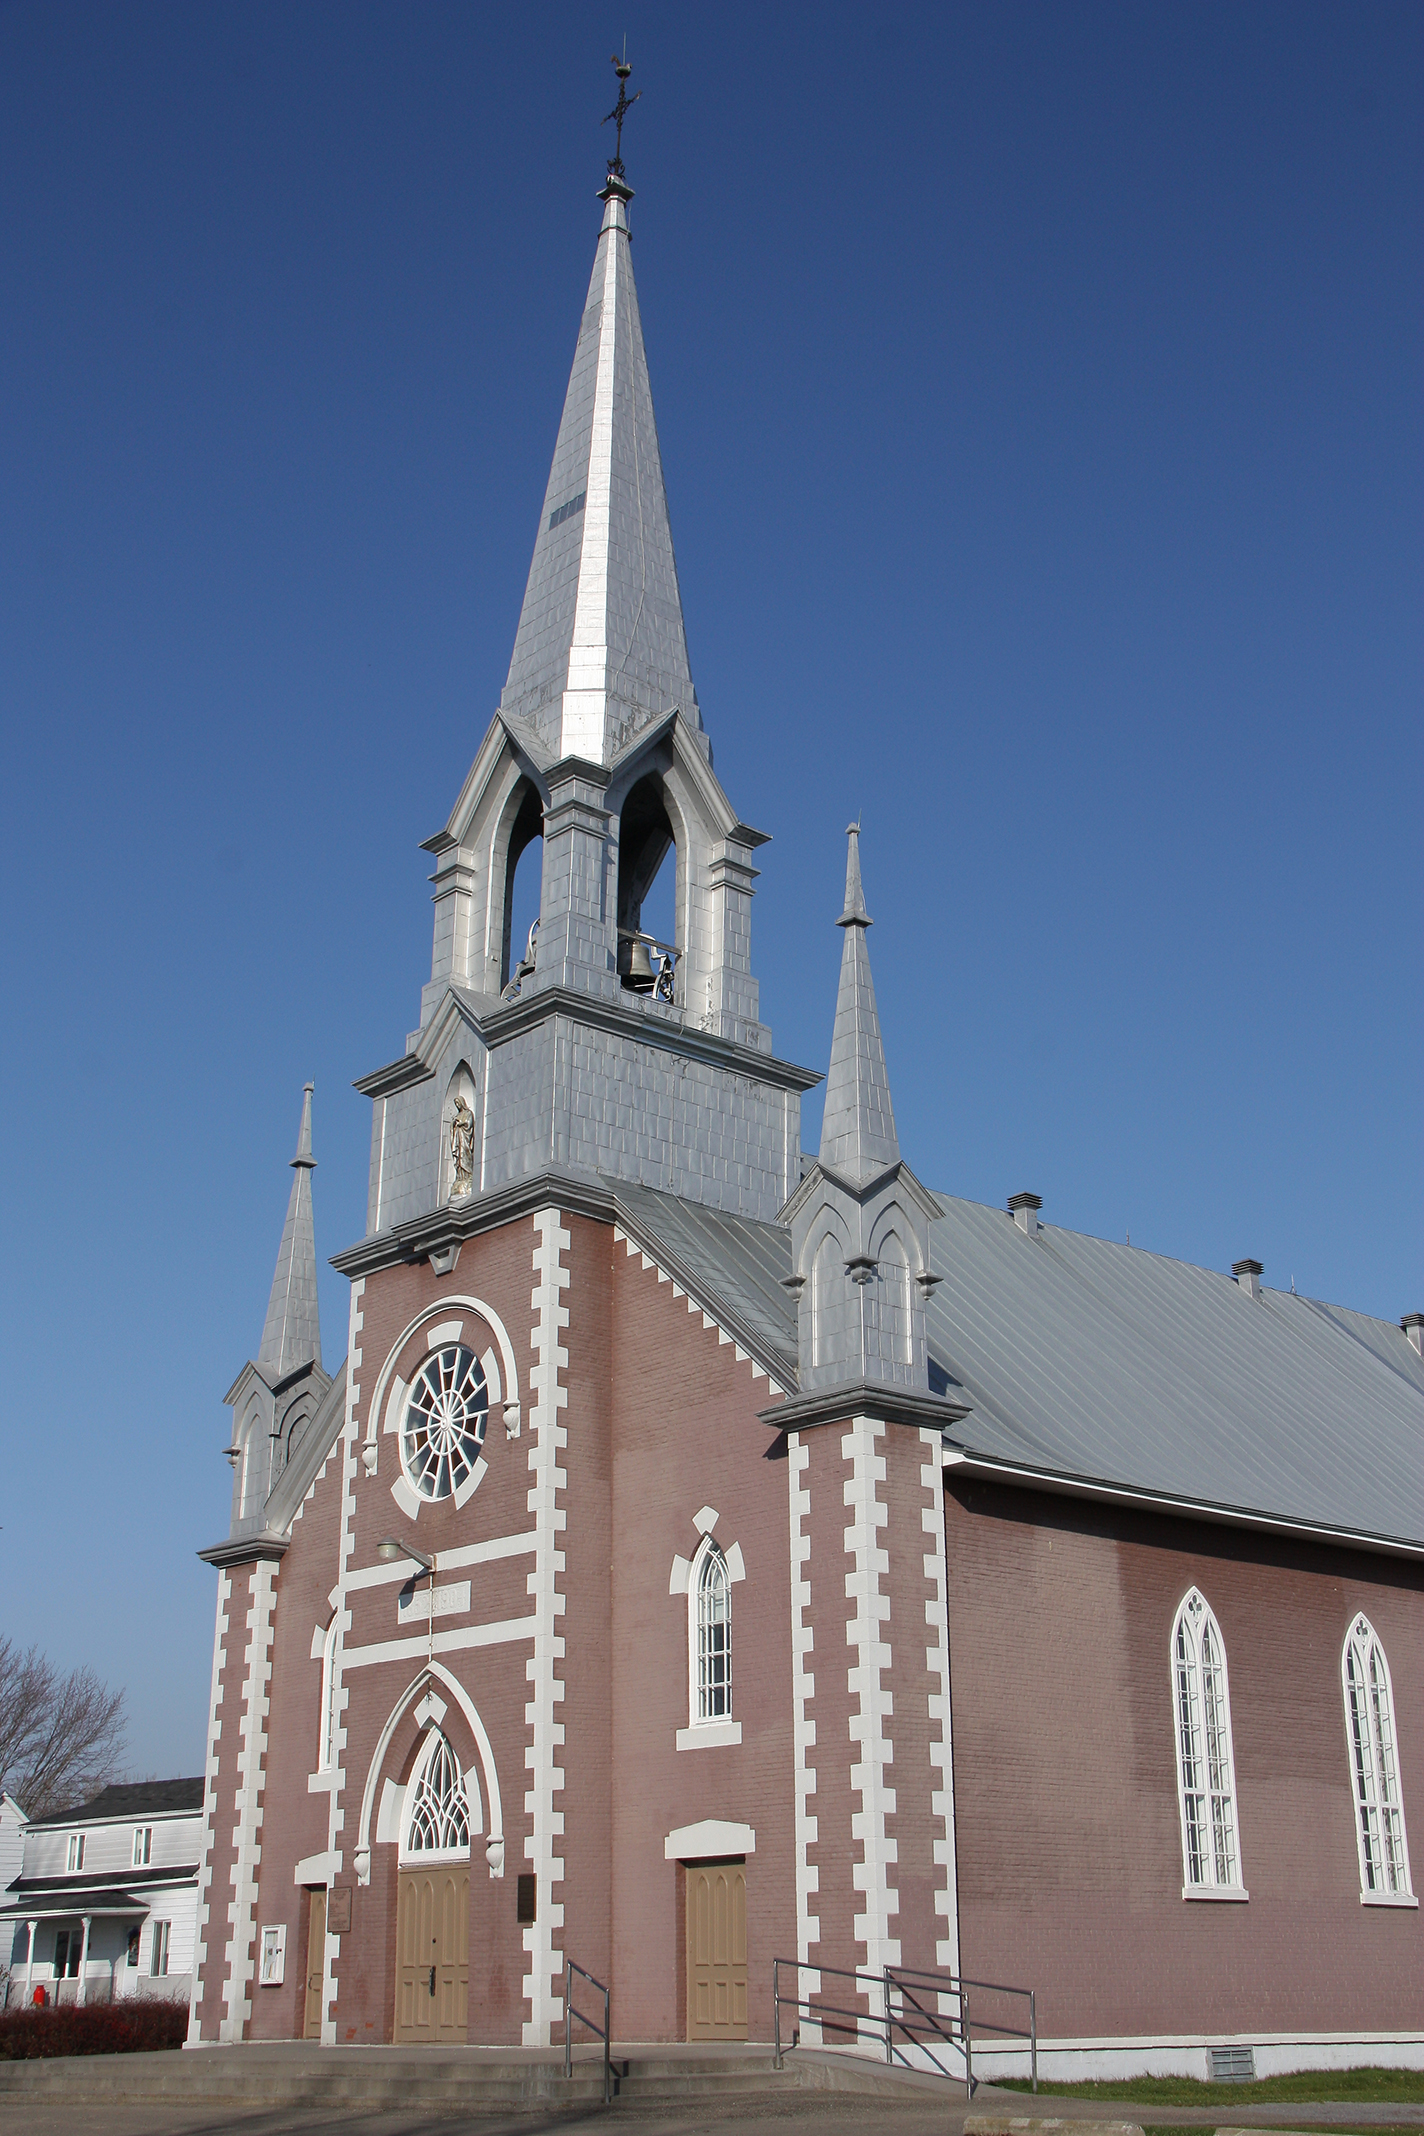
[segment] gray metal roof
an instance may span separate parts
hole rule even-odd
[[[662,1244],[668,1272],[686,1274],[689,1293],[710,1308],[719,1303],[724,1309],[729,1332],[746,1336],[746,1346],[790,1390],[796,1385],[797,1335],[795,1310],[781,1282],[791,1273],[790,1233],[784,1226],[735,1216],[664,1192],[613,1181],[618,1208],[630,1219],[630,1229]]]
[[[1053,1474],[1314,1526],[1424,1544],[1424,1366],[1396,1325],[1271,1288],[1254,1300],[1227,1275],[1047,1225],[1029,1237],[1003,1211],[939,1194],[945,1216],[931,1227],[931,1267],[942,1278],[929,1307],[929,1347],[936,1366],[966,1393],[973,1410],[950,1436],[966,1450]],[[755,1335],[754,1351],[795,1386],[796,1312],[780,1280],[790,1273],[790,1237],[782,1226],[732,1218],[659,1192],[619,1185],[617,1193],[636,1229],[662,1242],[705,1299]]]

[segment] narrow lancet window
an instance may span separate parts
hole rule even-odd
[[[1353,1622],[1344,1647],[1342,1667],[1348,1742],[1355,1792],[1361,1894],[1364,1899],[1397,1900],[1412,1896],[1397,1754],[1391,1678],[1383,1648],[1369,1621],[1362,1614]]]
[[[338,1618],[334,1616],[324,1638],[322,1652],[321,1703],[319,1755],[320,1770],[331,1770],[335,1767],[337,1750],[335,1660]]]
[[[1201,1594],[1193,1588],[1181,1604],[1173,1630],[1172,1655],[1177,1756],[1186,1894],[1241,1891],[1243,1882],[1238,1842],[1235,1781],[1226,1657],[1219,1626]]]
[[[696,1576],[696,1718],[704,1722],[731,1718],[731,1594],[728,1564],[720,1548],[709,1539],[704,1546]]]

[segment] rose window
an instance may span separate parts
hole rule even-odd
[[[452,1343],[433,1353],[424,1363],[410,1391],[401,1436],[402,1464],[413,1488],[425,1499],[439,1501],[457,1494],[473,1475],[480,1456],[488,1419],[488,1392],[484,1372],[471,1349]]]

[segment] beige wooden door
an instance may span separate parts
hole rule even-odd
[[[309,1891],[309,1911],[304,2029],[305,2038],[320,2040],[322,2027],[322,1994],[324,1975],[324,1950],[326,1930],[327,1896],[325,1887]]]
[[[747,2031],[746,1863],[738,1860],[689,1864],[686,1871],[687,2037],[691,2040],[707,2038],[746,2039]]]
[[[395,2039],[402,2042],[463,2043],[468,2039],[468,1998],[470,1877],[467,1867],[401,1871],[398,1904]]]

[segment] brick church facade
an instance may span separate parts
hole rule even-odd
[[[1219,1275],[1047,1226],[1032,1195],[995,1211],[926,1189],[900,1154],[872,984],[858,833],[848,834],[842,953],[819,1154],[802,1157],[800,1098],[820,1077],[776,1055],[751,966],[755,831],[721,790],[692,683],[630,255],[628,186],[614,166],[507,684],[434,855],[435,945],[417,1031],[361,1087],[374,1106],[367,1235],[334,1258],[351,1285],[345,1361],[326,1373],[317,1318],[311,1096],[305,1093],[289,1211],[260,1350],[233,1385],[231,1533],[206,1552],[218,1582],[191,2040],[560,2042],[565,1954],[610,1986],[621,2040],[771,2036],[772,1958],[800,1961],[806,1996],[837,1968],[909,1967],[1033,1987],[1048,2073],[1203,2067],[1208,2046],[1249,2043],[1260,2069],[1376,2059],[1424,2065],[1424,1950],[1407,1846],[1424,1779],[1424,1322],[1396,1326],[1263,1287],[1254,1262]],[[527,946],[512,939],[514,871],[542,838],[541,917]],[[650,939],[642,903],[665,857],[676,868],[675,941]]]

